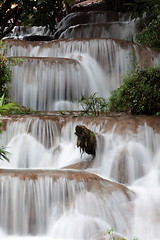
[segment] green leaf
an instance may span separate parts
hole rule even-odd
[[[0,99],[0,107],[3,105],[4,99],[5,94],[4,93]]]

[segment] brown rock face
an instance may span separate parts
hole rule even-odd
[[[107,10],[107,6],[105,1],[103,0],[84,0],[86,1],[81,1],[75,4],[71,7],[71,11],[86,11],[101,10],[105,10],[103,9]]]
[[[94,133],[83,125],[77,125],[75,129],[75,133],[77,136],[77,147],[80,147],[80,150],[82,150],[82,153],[85,152],[88,154],[95,156],[96,154],[96,138]]]
[[[35,181],[39,179],[46,178],[46,177],[50,178],[54,181],[59,181],[61,182],[64,177],[67,181],[76,180],[76,183],[81,182],[85,183],[85,186],[88,191],[95,192],[103,193],[109,195],[116,191],[121,192],[126,196],[128,200],[131,200],[133,196],[134,198],[134,193],[131,191],[126,187],[124,185],[106,180],[94,174],[82,171],[66,170],[67,169],[59,170],[43,170],[33,169],[27,170],[23,169],[19,170],[11,169],[0,169],[0,179],[1,181],[1,177],[9,177],[10,179],[14,178],[18,178],[22,181],[32,180]]]

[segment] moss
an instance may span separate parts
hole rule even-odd
[[[77,136],[77,147],[80,147],[80,151],[81,149],[82,153],[85,152],[88,154],[95,156],[96,154],[96,139],[95,135],[91,130],[87,128],[83,125],[77,125],[75,129],[75,133]]]
[[[0,114],[3,115],[18,115],[29,114],[33,114],[37,113],[29,108],[24,107],[18,104],[11,102],[6,104],[5,104],[1,106],[0,107]]]

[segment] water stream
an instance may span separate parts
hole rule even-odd
[[[114,228],[118,233],[130,239],[134,236],[136,236],[143,240],[158,239],[159,233],[158,213],[159,197],[159,155],[160,133],[156,133],[152,128],[146,124],[147,120],[141,126],[137,126],[136,132],[125,129],[126,133],[121,132],[117,129],[122,128],[123,123],[123,119],[119,119],[118,123],[113,123],[109,126],[110,130],[105,130],[109,124],[110,118],[100,119],[94,123],[89,121],[85,118],[65,119],[58,117],[54,120],[34,117],[26,118],[21,117],[14,120],[10,119],[6,126],[6,131],[2,132],[1,145],[7,145],[8,150],[11,154],[9,163],[5,161],[1,163],[1,169],[9,169],[0,171],[0,188],[1,192],[0,197],[0,207],[1,217],[0,221],[2,238],[16,239],[17,235],[23,239],[29,235],[36,239],[99,239],[98,236],[104,237],[107,230]],[[79,150],[76,146],[76,136],[74,133],[74,129],[77,124],[83,124],[97,133],[97,152],[95,160],[91,160],[92,157],[86,154],[81,155]],[[69,169],[75,164],[79,163],[86,164],[86,162],[90,164],[87,169],[83,170],[78,169],[67,170],[66,167]],[[127,188],[123,190],[122,185],[114,186],[115,181],[127,186]],[[111,180],[109,188],[105,180]],[[128,122],[131,125],[130,119]],[[38,173],[43,170],[44,172]]]

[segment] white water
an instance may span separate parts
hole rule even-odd
[[[117,230],[124,232],[126,231],[128,225],[127,220],[123,218],[124,212],[127,214],[125,207],[127,204],[127,198],[122,194],[114,193],[109,197],[88,191],[83,181],[79,182],[73,180],[69,181],[64,178],[54,182],[51,178],[40,178],[37,180],[21,180],[17,178],[1,177],[0,181],[1,193],[1,213],[0,224],[3,231],[9,238],[8,234],[20,236],[21,235],[25,236],[32,234],[36,234],[35,239],[39,236],[43,235],[42,239],[50,238],[57,239],[93,239],[92,237],[100,231],[104,231],[114,224]],[[124,203],[119,205],[119,198]]]
[[[130,22],[118,22],[94,24],[88,23],[90,24],[79,24],[72,26],[71,26],[64,31],[64,33],[63,31],[59,37],[59,39],[68,39],[87,38],[106,38],[110,37],[111,38],[122,39],[130,41],[132,41],[136,32],[136,28],[135,23],[134,21]]]
[[[48,240],[53,239],[66,240],[93,240],[109,238],[105,233],[113,227],[116,232],[116,236],[124,236],[129,240],[135,236],[142,240],[159,240],[160,232],[160,214],[159,210],[160,198],[159,190],[160,184],[160,161],[160,133],[156,132],[145,124],[138,127],[136,134],[128,130],[124,133],[116,131],[117,126],[113,124],[108,131],[105,131],[108,122],[105,118],[98,122],[91,118],[86,121],[68,118],[53,119],[31,117],[15,119],[6,122],[6,130],[1,134],[0,144],[6,146],[9,153],[10,163],[5,161],[1,162],[0,179],[0,239],[8,240]],[[52,57],[47,61],[43,59],[31,59],[13,68],[12,94],[14,99],[26,106],[41,110],[78,109],[74,100],[82,94],[90,94],[97,92],[101,96],[108,97],[110,91],[117,88],[121,82],[121,78],[132,66],[134,58],[139,66],[159,64],[159,54],[145,47],[111,39],[89,39],[84,40],[54,41],[46,43],[13,42],[10,51],[10,56],[47,57]],[[64,169],[58,172],[58,170],[71,164],[91,162],[92,157],[85,154],[81,155],[76,146],[76,138],[74,131],[76,124],[83,124],[97,133],[97,150],[93,165],[83,171],[73,170],[69,172]],[[105,180],[96,179],[97,175],[112,181],[109,185]],[[120,182],[127,186],[129,191],[121,185],[115,186],[114,182]],[[44,169],[39,176],[37,171]],[[64,58],[65,63],[58,58]],[[5,169],[9,169],[7,174]]]
[[[118,42],[112,39],[89,39],[85,40],[55,41],[42,43],[18,42],[18,47],[14,42],[10,50],[10,56],[23,57],[23,56],[32,57],[25,59],[23,63],[12,67],[12,76],[11,95],[13,100],[27,107],[29,107],[35,110],[46,110],[50,111],[57,110],[79,110],[78,100],[82,95],[89,96],[96,93],[101,97],[108,98],[113,90],[120,86],[123,76],[132,69],[133,63],[139,66],[154,65],[158,64],[160,55],[148,48],[145,48],[139,45],[131,45],[130,43]]]
[[[15,26],[10,34],[8,34],[6,38],[10,38],[19,39],[23,39],[25,35],[26,36],[39,35],[48,36],[50,33],[50,31],[48,27],[42,26],[29,26],[31,27],[25,26]]]
[[[79,110],[78,99],[82,96],[89,96],[96,93],[107,99],[109,96],[112,89],[112,85],[106,81],[106,77],[105,73],[102,68],[98,63],[98,62],[88,55],[83,53],[75,52],[75,53],[66,55],[67,58],[61,59],[52,59],[48,60],[38,59],[25,59],[23,63],[12,67],[12,80],[11,91],[12,99],[24,106],[29,107],[35,110],[45,110],[49,111],[58,110]]]
[[[94,93],[97,93],[98,95],[107,99],[111,92],[120,86],[123,76],[132,69],[134,61],[139,66],[154,65],[158,64],[160,55],[148,48],[145,48],[139,45],[131,45],[130,43],[118,42],[112,39],[87,39],[89,40],[56,41],[41,43],[18,42],[18,47],[14,42],[10,50],[10,55],[20,57],[26,56],[29,57],[37,57],[41,59],[27,59],[22,63],[13,67],[13,71],[11,91],[12,98],[24,106],[32,108],[36,110],[75,110],[80,109],[77,102],[81,95],[89,96]]]
[[[11,235],[22,235],[35,234],[34,240],[40,235],[38,239],[90,239],[97,239],[97,234],[104,233],[113,226],[116,231],[130,239],[134,236],[138,236],[140,240],[157,240],[160,233],[159,226],[159,203],[160,197],[159,192],[160,184],[159,179],[160,134],[153,131],[153,129],[145,125],[138,128],[135,134],[129,131],[124,135],[117,134],[114,126],[111,130],[104,133],[104,127],[107,123],[103,122],[96,124],[90,123],[86,125],[83,121],[70,121],[61,128],[61,124],[47,119],[29,118],[8,123],[6,131],[2,132],[1,145],[7,145],[10,154],[10,163],[4,162],[1,163],[1,168],[21,168],[58,169],[71,164],[83,161],[88,161],[92,158],[85,154],[81,157],[80,151],[76,147],[76,137],[74,133],[74,129],[77,124],[84,124],[91,129],[98,133],[98,147],[96,156],[93,166],[85,171],[98,174],[104,178],[124,183],[135,192],[131,201],[127,200],[123,192],[119,191],[108,195],[103,194],[97,190],[92,192],[88,190],[86,183],[82,180],[79,182],[62,178],[57,181],[53,181],[50,177],[45,177],[34,180],[30,179],[22,180],[16,177],[0,177],[0,187],[1,191],[0,200],[1,205],[0,209],[1,215],[0,225],[2,230],[2,236],[5,240],[10,232],[12,239],[17,238]],[[46,127],[51,130],[45,132]],[[34,215],[34,220],[30,217]]]

